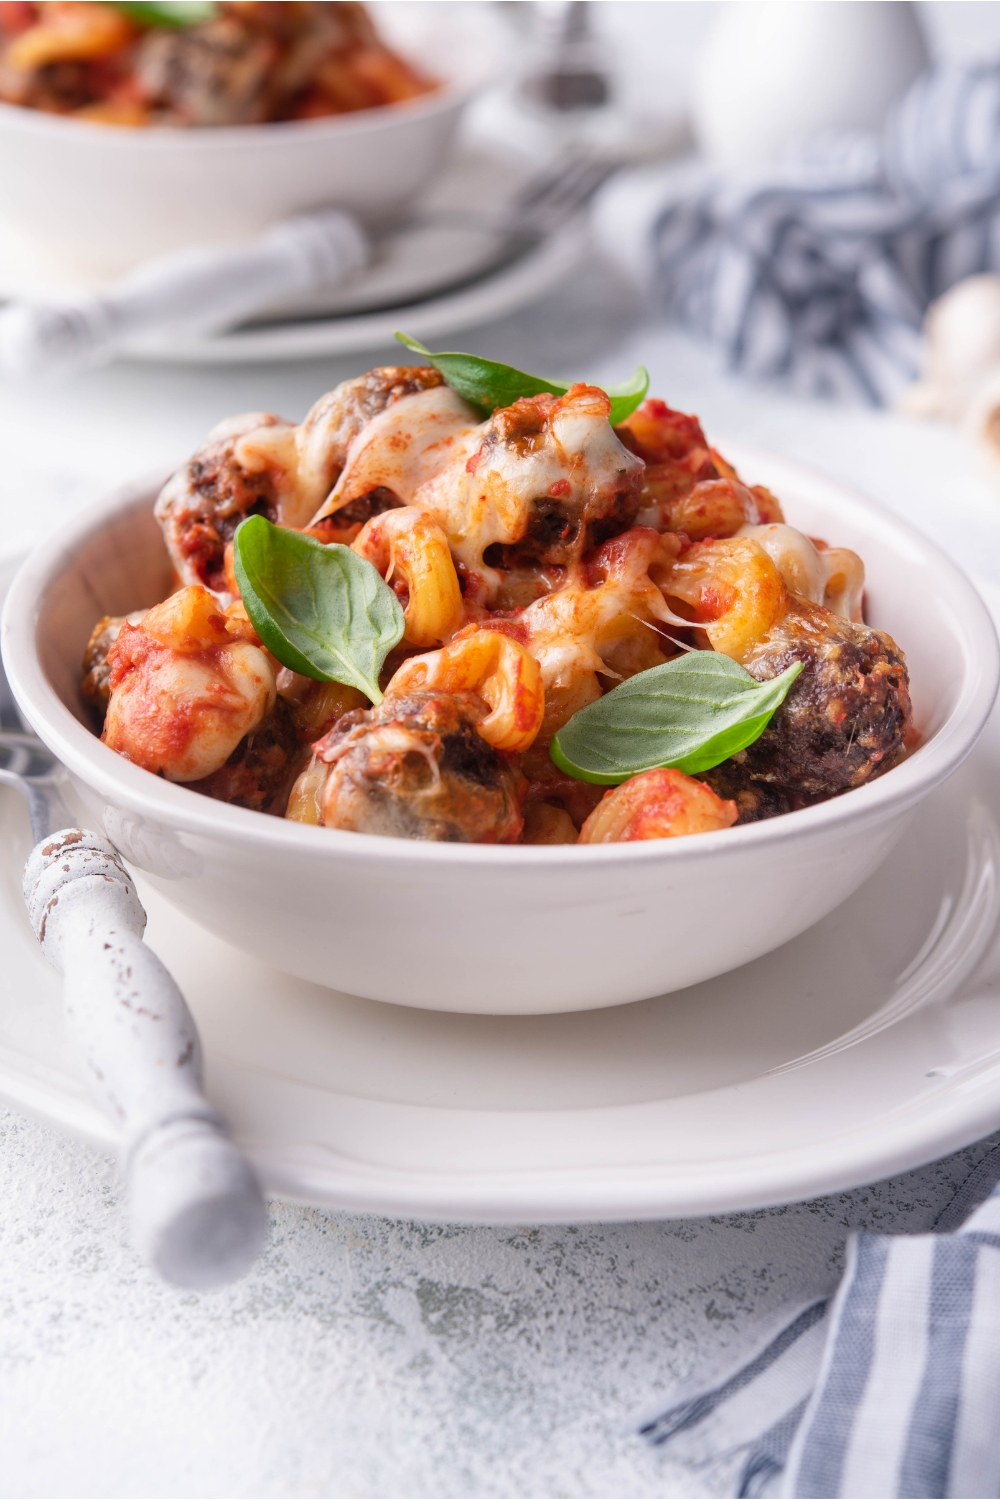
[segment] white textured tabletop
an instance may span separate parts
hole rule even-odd
[[[271,1242],[258,1269],[235,1289],[200,1297],[156,1284],[129,1249],[114,1165],[40,1124],[0,1112],[0,1493],[12,1495],[686,1495],[727,1493],[727,1467],[684,1471],[636,1437],[636,1424],[679,1379],[715,1358],[749,1319],[832,1276],[850,1227],[925,1230],[991,1141],[887,1183],[791,1207],[701,1221],[514,1229],[411,1224],[273,1205]],[[997,577],[999,493],[954,432],[861,411],[834,411],[734,385],[717,374],[705,352],[657,328],[603,268],[593,263],[546,305],[463,337],[460,344],[525,366],[619,378],[646,361],[656,390],[677,406],[698,411],[711,434],[749,440],[813,463],[915,519],[971,570]],[[364,365],[358,361],[224,372],[115,367],[62,388],[2,392],[0,403],[2,552],[18,551],[106,486],[181,457],[221,415],[267,406],[296,417],[326,388]]]

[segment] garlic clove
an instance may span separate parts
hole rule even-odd
[[[963,429],[977,442],[992,468],[1000,469],[1000,357],[993,368],[983,375],[973,392],[962,422]]]
[[[937,416],[961,422],[977,397],[985,379],[1000,363],[1000,276],[983,274],[965,278],[932,304],[925,319],[923,372],[920,380],[907,390],[899,403],[899,409],[913,416]]]

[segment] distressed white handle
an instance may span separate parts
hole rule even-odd
[[[52,305],[13,304],[0,313],[0,373],[13,377],[35,376],[85,367],[148,334],[204,334],[219,331],[261,311],[298,298],[319,296],[361,269],[368,261],[369,247],[363,230],[348,214],[328,208],[285,220],[249,242],[217,246],[195,246],[172,251],[137,268],[103,295],[85,296]]]
[[[174,980],[142,939],[146,918],[133,883],[110,842],[87,830],[65,829],[41,841],[30,854],[24,873],[24,892],[32,925],[47,959],[63,972],[66,1018],[96,1096],[121,1129],[134,1237],[141,1251],[167,1281],[199,1290],[224,1284],[247,1272],[261,1249],[266,1231],[266,1210],[256,1177],[229,1137],[224,1122],[203,1096],[200,1044],[194,1020]]]

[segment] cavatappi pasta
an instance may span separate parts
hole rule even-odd
[[[706,441],[698,421],[651,398],[615,429],[605,392],[583,384],[498,409],[485,421],[430,368],[389,367],[371,371],[323,396],[299,426],[259,412],[223,423],[163,488],[155,509],[176,574],[176,591],[144,615],[97,621],[84,664],[83,694],[100,719],[104,742],[137,765],[208,796],[308,824],[417,839],[542,844],[605,843],[687,835],[783,814],[855,788],[900,761],[912,726],[906,665],[894,641],[862,620],[864,568],[858,555],[796,530],[768,490],[746,484]],[[804,668],[763,734],[749,747],[695,778],[673,769],[647,770],[608,790],[563,773],[548,755],[552,737],[578,712],[621,682],[692,648],[722,653],[765,682],[799,661]],[[233,533],[250,514],[354,549],[388,581],[403,607],[404,632],[381,672],[382,702],[373,707],[357,689],[300,675],[281,665],[259,640],[241,599],[233,567]]]

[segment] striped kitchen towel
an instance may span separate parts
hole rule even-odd
[[[846,1497],[1000,1497],[1000,1185],[999,1146],[983,1160],[936,1223],[934,1233],[912,1236],[852,1235],[843,1279],[835,1293],[788,1309],[756,1334],[728,1374],[684,1395],[640,1430],[652,1444],[670,1446],[675,1455],[697,1465],[740,1454],[737,1496]]]
[[[775,167],[722,182],[698,166],[624,179],[610,189],[597,214],[598,230],[607,247],[634,270],[641,265],[647,285],[675,317],[722,348],[733,371],[785,379],[801,392],[851,396],[876,404],[892,400],[917,373],[920,328],[927,305],[957,281],[973,273],[1000,270],[1000,62],[986,65],[941,65],[919,79],[890,118],[883,134],[822,137]]]

